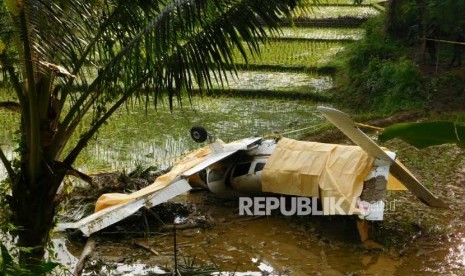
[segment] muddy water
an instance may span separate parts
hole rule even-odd
[[[360,245],[355,227],[355,219],[348,217],[286,217],[277,214],[267,217],[246,217],[238,215],[237,199],[218,199],[207,192],[195,193],[176,198],[176,202],[189,206],[193,213],[189,219],[208,221],[209,227],[177,230],[178,259],[180,264],[193,264],[198,267],[210,267],[216,271],[229,272],[243,272],[235,275],[261,275],[267,273],[278,275],[465,275],[465,190],[464,186],[465,174],[464,152],[451,145],[418,151],[398,141],[385,145],[398,151],[399,157],[431,190],[450,204],[450,209],[432,209],[423,204],[408,192],[390,192],[384,222],[372,226],[372,237],[384,246],[383,251],[367,251]],[[98,237],[98,246],[90,257],[87,275],[94,273],[117,275],[143,275],[172,268],[174,261],[172,231],[166,231],[161,234],[141,235],[140,225],[144,223],[141,218],[132,231],[139,231],[138,235],[123,227],[106,230]],[[82,248],[66,241],[64,248],[73,253],[76,258]]]
[[[398,152],[400,158],[430,189],[450,203],[450,210],[435,210],[424,205],[408,192],[390,194],[388,200],[396,202],[395,208],[386,213],[385,221],[373,230],[374,239],[384,245],[385,250],[378,252],[365,251],[359,244],[354,219],[341,217],[329,218],[316,217],[292,218],[275,215],[270,217],[251,220],[238,216],[237,204],[214,200],[209,196],[194,194],[179,199],[191,205],[200,214],[214,222],[211,229],[178,230],[179,259],[181,264],[194,261],[195,265],[213,267],[218,271],[240,271],[250,275],[264,271],[293,275],[344,275],[348,274],[367,275],[465,275],[465,170],[464,151],[452,146],[436,147],[419,151],[397,141],[384,145]],[[117,226],[112,232],[100,234],[97,248],[90,258],[86,273],[91,274],[98,270],[100,275],[143,275],[149,272],[156,273],[173,266],[173,246],[171,232],[141,239],[141,232],[137,235]],[[234,111],[240,109],[239,103],[245,99],[220,103],[208,102],[201,108],[220,119],[225,125],[216,124],[206,119],[193,117],[183,127],[202,120],[211,125],[210,129],[222,129],[226,137],[240,138],[245,131],[252,131],[253,127],[241,125],[245,120],[252,126],[259,126],[264,130],[270,127],[291,128],[320,123],[322,119],[315,114],[313,105],[309,103],[270,102],[247,100],[247,106],[254,106],[254,111],[243,109],[244,117],[217,111],[222,109]],[[74,266],[82,248],[82,244],[69,242],[65,236],[55,236],[57,260],[70,268]],[[133,113],[132,120],[115,117],[130,126],[139,124],[137,120],[147,120],[146,116]],[[155,136],[152,132],[158,127],[149,125],[138,131],[141,137]],[[285,113],[277,120],[275,114],[282,107],[293,112]],[[155,122],[161,113],[149,113],[150,121]],[[173,126],[170,130],[176,135],[182,126]],[[291,125],[293,116],[300,119],[297,126]],[[105,132],[98,137],[105,142]],[[108,126],[117,129],[113,122]],[[270,109],[269,113],[259,111],[266,109]],[[174,116],[184,117],[183,113]],[[145,223],[140,219],[139,226]],[[143,244],[146,248],[136,244]]]
[[[199,202],[205,210],[209,210],[208,215],[215,218],[218,222],[212,230],[206,231],[193,231],[179,234],[179,241],[186,245],[180,249],[180,254],[195,256],[202,261],[218,267],[220,271],[257,272],[261,270],[280,274],[303,275],[321,273],[325,275],[341,275],[350,270],[356,271],[364,268],[363,260],[371,255],[365,256],[364,250],[359,250],[356,233],[353,228],[354,220],[330,221],[318,219],[325,226],[321,228],[339,228],[336,232],[331,229],[324,230],[306,226],[294,218],[275,216],[256,218],[238,216],[237,209],[210,205]],[[167,250],[172,248],[171,237],[167,237],[152,242],[153,246]],[[184,199],[193,202],[192,195]],[[343,235],[338,238],[330,238],[331,235]]]
[[[464,259],[463,242],[461,246],[449,239],[438,241],[436,237],[424,237],[412,242],[407,251],[403,253],[391,248],[381,252],[368,252],[359,245],[354,220],[346,218],[335,218],[330,220],[316,217],[306,219],[315,221],[304,223],[300,220],[276,216],[250,219],[238,216],[236,208],[203,203],[198,194],[186,196],[177,200],[194,204],[201,212],[215,221],[213,228],[208,230],[195,229],[177,230],[178,257],[181,263],[195,260],[195,265],[212,267],[224,272],[242,272],[249,276],[253,272],[267,271],[283,275],[344,275],[351,273],[374,275],[399,275],[429,272],[433,273],[459,274],[464,271],[459,262]],[[146,272],[166,267],[170,268],[173,264],[173,238],[171,233],[165,236],[155,236],[146,238],[126,236],[126,239],[102,240],[91,257],[91,262],[105,262],[104,270],[112,274],[125,271],[142,275]],[[86,273],[92,273],[96,267],[91,267]],[[140,271],[141,264],[147,266]],[[136,245],[143,244],[145,249]],[[461,252],[455,250],[462,248]],[[139,265],[134,267],[134,262]]]
[[[355,229],[355,220],[344,218],[340,219],[304,218],[309,220],[316,219],[316,225],[310,225],[294,218],[275,216],[254,218],[239,216],[236,208],[217,203],[208,203],[203,194],[190,194],[176,200],[180,202],[189,202],[202,214],[214,220],[213,228],[206,230],[197,229],[177,230],[178,257],[181,263],[195,260],[196,265],[210,267],[223,272],[241,272],[245,275],[267,272],[277,275],[344,275],[348,272],[373,272],[392,275],[402,263],[401,259],[392,257],[387,254],[367,252],[360,247]],[[91,256],[90,263],[102,261],[108,264],[115,263],[114,270],[105,269],[114,274],[124,270],[135,272],[138,267],[131,267],[132,262],[144,263],[149,269],[172,266],[174,257],[172,232],[167,235],[144,238],[129,237],[123,240],[100,241],[98,248]],[[92,273],[94,266],[86,271]],[[146,248],[141,248],[140,243]]]
[[[434,210],[425,206],[409,193],[391,193],[388,200],[396,202],[395,208],[386,213],[385,221],[373,229],[373,237],[386,248],[382,251],[367,251],[359,244],[354,219],[345,217],[286,217],[275,215],[268,217],[252,219],[238,215],[237,203],[214,200],[204,193],[191,194],[177,199],[195,209],[197,216],[203,216],[212,223],[210,228],[178,230],[177,241],[179,264],[212,267],[215,271],[232,272],[241,272],[245,275],[259,275],[266,273],[288,275],[465,275],[465,186],[465,170],[464,153],[452,147],[439,147],[423,151],[417,151],[397,142],[386,146],[398,151],[401,159],[431,189],[451,204],[451,210]],[[235,139],[256,134],[266,134],[275,130],[283,131],[322,123],[322,118],[315,112],[313,103],[241,99],[209,99],[193,105],[201,112],[192,109],[171,113],[167,108],[149,109],[147,116],[143,110],[117,114],[90,145],[79,164],[80,168],[112,168],[133,167],[135,163],[152,165],[171,157],[164,152],[176,155],[193,147],[188,140],[188,129],[194,124],[205,125],[221,138]],[[97,247],[91,255],[85,270],[85,275],[140,275],[161,273],[173,267],[173,237],[170,231],[145,237],[139,227],[145,222],[141,219],[134,231],[118,226],[97,236]],[[248,82],[231,82],[230,86],[234,88],[263,88],[264,83],[282,89],[288,82],[317,91],[330,85],[329,78],[283,73],[278,74],[265,73],[261,74],[240,75],[240,79]],[[53,241],[58,261],[72,270],[82,249],[82,243],[69,241],[66,236],[55,234]],[[0,135],[1,146],[11,154],[14,147],[12,132],[5,136]],[[9,114],[1,114],[0,121],[5,127],[20,119]],[[332,16],[342,16],[353,12],[346,9],[336,13],[333,7],[322,9]],[[294,30],[286,36],[322,36],[318,34],[298,34]],[[363,8],[363,17],[373,13],[372,9]],[[356,29],[351,38],[359,38],[360,32]],[[134,136],[138,137],[137,141],[129,142]],[[332,36],[344,38],[338,33]]]

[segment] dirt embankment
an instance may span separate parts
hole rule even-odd
[[[381,128],[397,123],[404,122],[410,122],[418,120],[422,118],[424,114],[419,111],[411,110],[413,111],[406,111],[400,112],[388,117],[371,119],[363,122],[363,124],[376,127]],[[304,140],[325,143],[336,143],[347,140],[347,138],[341,131],[334,127],[333,128],[326,130],[316,134],[305,137]],[[370,128],[361,126],[364,131],[372,131],[374,128]]]

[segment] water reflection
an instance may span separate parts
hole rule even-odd
[[[315,76],[305,73],[270,72],[250,71],[239,71],[237,75],[232,74],[227,78],[230,80],[227,87],[232,89],[261,90],[279,90],[283,91],[290,90],[304,90],[310,92],[321,92],[332,87],[333,83],[331,76]],[[292,82],[292,86],[288,85]]]
[[[314,103],[305,101],[273,100],[266,99],[204,98],[194,98],[193,106],[185,106],[182,110],[178,105],[172,113],[167,107],[161,106],[156,109],[150,105],[146,112],[144,106],[136,105],[130,109],[129,113],[123,109],[108,122],[91,142],[77,161],[77,167],[86,170],[132,168],[139,163],[145,166],[157,165],[161,168],[169,166],[179,159],[181,154],[200,146],[191,140],[188,130],[195,125],[201,125],[205,127],[217,138],[229,141],[251,136],[268,134],[274,131],[283,131],[302,128],[308,126],[317,126],[324,120],[316,111]],[[303,133],[295,133],[290,137],[297,137]]]
[[[251,258],[252,261],[262,273],[266,273],[269,274],[275,272],[274,268],[270,265],[263,261],[257,258]]]
[[[122,276],[143,275],[171,275],[169,272],[159,267],[151,267],[144,264],[138,263],[129,264],[119,263],[112,264],[111,266],[107,265],[100,264],[96,262],[93,262],[88,265],[92,267],[100,266],[100,270],[96,269],[90,272],[84,272],[80,275],[86,276],[87,275],[115,275]]]

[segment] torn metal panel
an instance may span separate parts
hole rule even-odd
[[[137,198],[126,203],[109,207],[73,223],[63,223],[58,225],[56,231],[62,231],[66,229],[78,229],[86,236],[90,236],[91,234],[103,229],[133,214],[143,207],[150,208],[165,202],[190,190],[191,187],[185,179],[180,179],[175,182],[160,190],[154,193]]]

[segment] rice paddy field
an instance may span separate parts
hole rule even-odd
[[[227,142],[257,135],[265,135],[277,132],[283,132],[308,126],[316,128],[323,126],[323,118],[316,112],[314,103],[306,101],[278,100],[264,100],[249,98],[230,98],[194,97],[192,105],[185,103],[185,107],[176,106],[172,113],[167,106],[162,105],[157,107],[149,106],[146,111],[143,103],[134,103],[127,109],[122,109],[109,120],[89,144],[76,163],[76,167],[86,172],[109,171],[125,169],[131,169],[138,165],[165,168],[175,162],[181,154],[200,146],[191,140],[189,131],[192,126],[201,125],[207,128],[216,138],[220,138]],[[8,157],[12,157],[15,146],[16,134],[12,131],[2,131],[0,137],[2,148],[8,153]],[[4,126],[3,130],[14,129],[20,116],[1,113],[0,118],[0,123]],[[77,134],[70,143],[77,143]],[[300,133],[294,133],[291,137],[298,137]]]
[[[297,91],[301,94],[325,94],[326,90],[332,87],[332,78],[330,74],[318,72],[318,68],[326,67],[336,55],[352,40],[360,39],[364,33],[361,28],[348,27],[336,28],[329,26],[309,27],[284,27],[281,35],[262,46],[260,56],[250,56],[246,61],[237,51],[235,59],[240,69],[236,74],[231,74],[224,86],[218,83],[214,87],[221,95],[221,89],[238,91],[239,97],[194,97],[191,105],[187,100],[182,107],[178,106],[171,113],[168,107],[162,105],[155,108],[151,105],[146,109],[143,103],[133,103],[122,109],[105,125],[92,141],[75,165],[86,172],[109,170],[131,169],[137,165],[166,167],[173,163],[181,154],[198,146],[191,141],[189,134],[190,127],[197,125],[205,126],[215,137],[228,141],[255,135],[264,135],[274,132],[280,132],[307,127],[319,128],[324,120],[316,111],[316,102],[294,98],[292,92]],[[353,0],[320,1],[321,7],[310,6],[304,11],[295,14],[296,19],[303,17],[314,19],[336,19],[342,17],[370,17],[378,12],[370,5],[379,1],[363,1],[362,5],[353,6]],[[0,145],[9,158],[13,157],[17,139],[14,127],[18,125],[19,117],[11,113],[0,111],[0,123],[4,126],[0,131]],[[282,99],[261,97],[271,90],[274,95],[283,95]],[[249,91],[256,91],[253,97],[243,97]],[[298,138],[305,133],[296,132],[291,137]],[[73,141],[77,140],[78,134]]]
[[[89,146],[86,152],[78,161],[78,167],[87,170],[132,168],[139,164],[144,166],[157,165],[162,168],[171,165],[181,154],[200,146],[191,140],[189,131],[192,126],[201,125],[211,132],[214,136],[227,142],[257,135],[266,135],[275,132],[283,132],[308,126],[320,127],[325,124],[323,118],[316,112],[314,103],[305,101],[271,100],[263,100],[244,98],[195,98],[192,106],[182,108],[178,107],[171,113],[168,107],[162,106],[157,109],[150,107],[145,113],[143,105],[132,107],[141,111],[123,110],[108,122]],[[93,164],[89,164],[89,160],[95,160]],[[298,133],[292,137],[298,137]]]
[[[339,18],[343,17],[358,18],[368,18],[376,15],[380,12],[374,8],[370,6],[359,6],[355,5],[351,6],[343,6],[333,5],[331,6],[318,6],[312,7],[308,9],[300,10],[294,12],[293,17],[298,18],[321,19]]]
[[[256,56],[250,57],[247,62],[237,51],[236,56],[236,62],[240,64],[246,64],[258,66],[263,65],[269,65],[291,67],[318,67],[326,64],[339,52],[344,48],[341,42],[315,42],[310,40],[306,41],[282,41],[278,40],[262,46],[260,56]]]
[[[321,5],[354,5],[354,0],[316,0],[317,3]],[[365,0],[361,1],[362,6],[363,5],[369,5],[379,3],[384,1],[382,0]]]
[[[363,37],[364,33],[363,29],[359,28],[344,28],[322,27],[308,27],[304,28],[292,27],[286,27],[281,29],[281,38],[298,39],[305,40],[303,39],[312,40],[350,40],[348,39],[354,40],[359,39]]]
[[[362,5],[352,6],[354,0],[320,0],[322,7],[313,7],[304,13],[295,14],[296,19],[328,19],[329,25],[297,27],[287,27],[282,30],[282,36],[261,47],[262,56],[245,60],[236,53],[236,61],[241,69],[230,77],[225,87],[216,84],[217,91],[237,90],[239,97],[194,96],[191,103],[186,98],[182,106],[177,104],[172,112],[164,102],[155,107],[133,100],[115,114],[90,142],[75,164],[76,168],[89,174],[105,171],[129,171],[137,166],[166,168],[174,163],[182,154],[198,147],[190,138],[189,129],[193,126],[202,125],[215,137],[228,142],[245,137],[291,132],[285,136],[298,139],[309,133],[325,128],[328,124],[316,110],[317,102],[295,98],[291,92],[325,94],[332,86],[332,74],[312,69],[327,67],[349,41],[359,39],[365,34],[361,28],[344,26],[345,22],[333,24],[342,18],[366,18],[378,14],[373,5],[381,1],[363,0]],[[231,271],[212,275],[412,275],[417,273],[436,275],[462,275],[465,264],[463,200],[454,206],[449,215],[423,210],[416,199],[407,198],[408,206],[402,206],[398,212],[388,214],[384,228],[379,229],[380,233],[402,245],[399,254],[389,249],[377,254],[361,250],[354,229],[347,227],[349,221],[321,220],[307,227],[288,218],[273,216],[253,220],[237,217],[235,208],[222,203],[206,204],[198,192],[179,199],[209,210],[203,213],[218,220],[212,229],[188,229],[179,235],[179,255],[188,259],[190,255],[202,265],[213,261],[216,270]],[[128,233],[123,233],[124,237],[114,236],[107,241],[101,241],[89,260],[97,263],[95,271],[84,271],[83,275],[157,275],[164,272],[160,268],[172,262],[170,253],[173,238],[169,234],[135,239]],[[14,158],[18,139],[17,127],[20,119],[18,115],[0,109],[0,145],[10,159]],[[60,262],[71,269],[76,263],[83,248],[77,248],[64,237],[54,236],[55,250]],[[465,198],[439,170],[421,166],[433,164],[430,160],[420,161],[413,159],[422,171],[438,173],[445,193],[457,191],[459,198]],[[420,218],[434,217],[438,222],[429,228],[428,224],[422,225]],[[283,98],[266,98],[260,94],[270,90]],[[420,210],[421,214],[413,219],[410,210]],[[70,147],[77,142],[79,132],[70,141]],[[437,153],[437,160],[444,157],[446,151]],[[0,165],[0,179],[5,176],[4,168]],[[255,91],[254,97],[243,97],[250,91]],[[402,233],[413,227],[416,233]],[[263,267],[273,269],[269,274]],[[408,227],[401,226],[399,222],[407,223]],[[461,183],[465,176],[461,170]],[[454,154],[453,158],[464,155]]]
[[[332,87],[332,81],[331,76],[306,73],[284,72],[249,71],[240,71],[236,74],[231,74],[228,82],[225,86],[226,89],[230,89],[239,90],[243,89],[256,90],[272,90],[285,92],[286,91],[305,91],[308,93],[313,92],[320,93],[324,93],[325,90]],[[220,88],[219,84],[217,84],[217,88]]]

